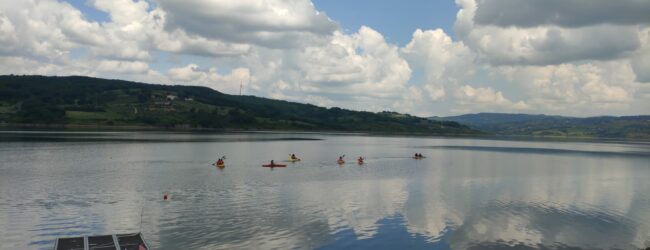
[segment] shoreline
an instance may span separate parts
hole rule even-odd
[[[28,124],[0,123],[0,131],[15,130],[21,131],[58,130],[81,131],[114,132],[135,132],[139,131],[148,132],[180,132],[203,133],[289,133],[312,134],[329,134],[352,135],[356,135],[373,136],[371,135],[422,136],[459,137],[476,137],[493,136],[487,133],[465,134],[456,134],[452,133],[446,134],[439,134],[424,132],[402,132],[380,131],[352,131],[330,130],[300,130],[248,129],[222,128],[198,128],[184,125],[172,127],[161,127],[142,125],[116,125],[94,124]]]
[[[115,125],[93,124],[18,124],[0,123],[0,132],[26,132],[30,131],[35,132],[101,132],[159,132],[182,133],[242,133],[249,134],[253,133],[268,134],[284,134],[288,133],[301,134],[314,134],[337,135],[360,136],[404,137],[422,136],[429,137],[446,137],[463,139],[494,140],[525,141],[564,141],[587,142],[595,141],[615,143],[616,142],[650,142],[650,138],[584,137],[560,136],[509,135],[484,133],[482,134],[435,134],[419,132],[401,132],[379,131],[345,131],[323,130],[283,130],[261,129],[238,129],[194,128],[187,126],[173,127],[169,128],[140,125]]]

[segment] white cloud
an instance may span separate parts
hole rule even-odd
[[[633,1],[622,1],[614,3],[591,2],[579,8],[571,7],[577,2],[551,1],[538,8],[536,4],[529,1],[507,1],[458,0],[457,4],[461,6],[455,25],[455,30],[461,40],[479,59],[477,66],[483,69],[487,74],[500,76],[487,81],[489,83],[519,89],[520,95],[531,110],[539,112],[578,115],[602,114],[603,111],[628,114],[641,111],[635,107],[649,103],[647,99],[637,93],[645,92],[639,82],[647,81],[647,77],[644,73],[648,67],[645,56],[650,50],[647,28],[644,21],[636,20],[634,15],[627,16],[623,13],[613,13],[600,17],[591,13],[587,16],[578,14],[586,10],[603,11],[610,7],[610,11],[617,8],[630,8],[639,4],[638,9],[645,9],[647,4]],[[517,5],[518,12],[505,12],[503,8],[497,8],[505,5]],[[507,85],[497,84],[505,80]],[[536,13],[528,14],[533,9]]]
[[[491,25],[482,25],[474,22],[478,8],[487,8],[500,1],[482,1],[480,6],[473,0],[459,0],[462,9],[458,14],[458,18],[455,25],[455,30],[461,39],[484,60],[492,64],[501,65],[546,65],[587,60],[605,60],[616,59],[628,56],[636,51],[640,46],[640,40],[637,25],[623,25],[601,24],[575,28],[569,28],[558,26],[541,24],[529,27],[502,27]]]
[[[191,35],[182,29],[165,30],[168,21],[168,13],[159,8],[154,8],[144,1],[120,0],[119,5],[111,0],[94,0],[93,3],[95,7],[110,14],[111,22],[104,25],[108,35],[106,47],[113,48],[115,51],[98,48],[99,53],[104,52],[105,55],[118,54],[122,51],[132,52],[128,54],[135,54],[139,51],[147,52],[156,49],[172,53],[217,56],[227,56],[240,55],[246,53],[250,50],[250,46],[246,44],[225,42],[221,40],[195,35]],[[133,58],[140,59],[147,59],[148,55],[143,58],[141,55]]]
[[[354,34],[345,34],[339,31],[335,32],[327,44],[315,44],[299,50],[279,50],[257,47],[249,54],[243,57],[243,64],[248,65],[253,76],[251,85],[246,90],[252,90],[254,94],[260,94],[295,101],[304,102],[306,96],[323,104],[348,108],[377,111],[391,109],[395,101],[400,99],[407,87],[411,72],[407,62],[399,54],[399,48],[386,42],[383,36],[378,32],[368,27],[363,26]]]
[[[198,36],[239,43],[251,43],[263,46],[278,48],[285,48],[309,44],[323,36],[329,36],[337,29],[337,25],[323,13],[317,11],[309,0],[266,0],[262,1],[252,0],[229,1],[225,0],[205,0],[193,1],[171,0],[157,0],[161,7],[168,15],[167,23],[168,29],[181,29]]]
[[[235,68],[228,74],[223,75],[218,73],[216,68],[210,68],[206,70],[201,69],[197,64],[190,64],[183,67],[169,69],[168,77],[176,83],[205,86],[230,94],[237,94],[241,85],[248,84],[251,78],[249,70],[245,68]]]
[[[595,114],[598,109],[614,110],[618,112],[623,112],[631,108],[635,102],[639,101],[634,99],[636,89],[641,85],[635,82],[634,72],[626,61],[620,61],[587,63],[578,65],[572,64],[567,64],[544,66],[505,66],[497,68],[493,71],[510,84],[517,84],[524,87],[527,94],[527,102],[536,110],[546,109],[554,113],[560,112],[575,115]],[[648,101],[641,99],[640,101]]]
[[[0,27],[2,31],[1,40],[4,54],[44,58],[50,59],[66,53],[82,44],[92,44],[100,39],[92,33],[98,27],[85,21],[81,12],[68,4],[51,1],[0,1]]]
[[[145,73],[148,71],[149,67],[147,63],[135,61],[128,61],[106,60],[101,60],[97,66],[97,70],[106,72],[125,73],[132,74],[141,73]]]
[[[460,105],[458,108],[460,111],[467,112],[471,110],[487,112],[488,111],[519,111],[528,109],[530,107],[523,101],[514,102],[504,97],[502,91],[496,91],[490,87],[474,87],[467,85],[465,85],[458,88],[455,95]]]
[[[16,50],[16,46],[18,45],[18,39],[16,36],[15,28],[11,21],[4,13],[0,12],[0,44],[5,45],[0,47],[0,54],[4,54],[9,53]]]
[[[307,84],[319,90],[331,91],[339,94],[343,94],[382,97],[388,97],[397,95],[396,91],[403,90],[410,77],[411,71],[407,62],[399,56],[397,47],[386,42],[380,33],[368,27],[362,26],[357,33],[348,36],[337,31],[330,44],[325,46],[309,47],[300,54],[298,60],[300,61],[299,70],[303,73]]]
[[[0,74],[27,74],[50,75],[84,75],[93,76],[94,74],[92,70],[86,68],[87,65],[82,63],[74,64],[70,62],[56,63],[43,62],[43,61],[26,57],[16,56],[0,56]]]
[[[425,72],[424,82],[424,88],[427,92],[430,99],[435,101],[445,97],[445,85],[457,84],[462,80],[474,74],[474,59],[468,48],[461,42],[454,42],[442,29],[430,30],[422,30],[418,29],[413,34],[413,38],[401,51],[411,67],[421,69]]]
[[[365,26],[352,33],[343,32],[325,13],[320,12],[307,0],[232,1],[120,0],[91,0],[90,5],[108,14],[111,19],[101,22],[90,20],[79,10],[67,3],[53,0],[27,1],[0,1],[0,73],[9,74],[84,75],[168,84],[175,83],[207,86],[228,93],[238,93],[241,82],[244,93],[321,105],[373,111],[390,110],[424,115],[444,115],[461,112],[491,111],[589,115],[596,114],[629,114],[648,113],[642,108],[650,104],[650,85],[641,83],[650,81],[650,28],[636,16],[570,16],[577,10],[558,8],[568,3],[553,1],[554,7],[542,8],[528,21],[513,13],[501,13],[497,7],[505,4],[535,6],[527,0],[521,2],[458,0],[460,7],[455,25],[457,41],[440,29],[414,31],[409,43],[402,47],[389,43],[379,31]],[[629,8],[634,5],[641,11],[645,3],[615,2],[612,8]],[[551,19],[553,13],[559,14],[559,19]],[[602,7],[587,6],[601,12]]]

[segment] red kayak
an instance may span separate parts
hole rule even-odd
[[[266,167],[272,167],[270,168],[277,167],[285,167],[288,165],[284,164],[266,164],[261,166]]]

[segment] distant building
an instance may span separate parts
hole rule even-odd
[[[168,95],[166,96],[167,100],[174,101],[177,97],[178,96],[172,95]]]

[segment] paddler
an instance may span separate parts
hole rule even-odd
[[[224,163],[224,162],[223,158],[219,158],[216,163],[216,165],[223,165]]]
[[[360,156],[358,159],[358,163],[361,164],[363,164],[364,158]]]
[[[298,158],[294,155],[296,154],[291,154],[291,158],[292,160],[296,160]]]

